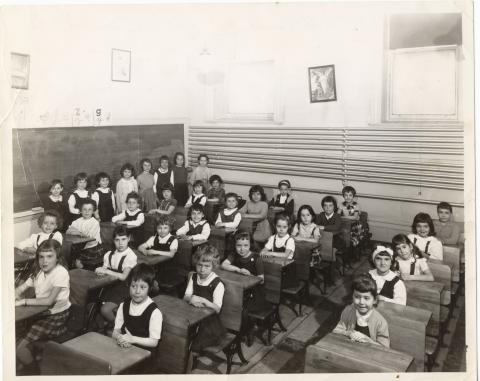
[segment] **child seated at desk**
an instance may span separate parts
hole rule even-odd
[[[191,195],[188,199],[185,205],[186,208],[190,208],[193,205],[200,205],[205,206],[207,199],[207,198],[205,194],[206,193],[206,189],[204,184],[201,180],[197,180],[193,185],[193,191]]]
[[[174,190],[174,186],[170,183],[164,183],[161,187],[162,196],[158,203],[158,208],[150,210],[149,214],[153,214],[170,215],[174,212],[177,205],[177,200],[172,197]]]
[[[437,207],[438,220],[434,220],[434,227],[437,234],[436,237],[440,240],[443,245],[456,245],[461,244],[460,239],[461,232],[459,226],[453,220],[452,210],[452,206],[447,202],[440,202]]]
[[[71,264],[74,264],[78,268],[82,268],[85,266],[94,266],[101,258],[103,254],[103,249],[101,244],[100,229],[100,224],[93,216],[96,209],[96,203],[92,199],[88,198],[82,202],[81,211],[81,217],[73,221],[66,233],[94,239],[86,244],[80,251],[73,251],[72,254]]]
[[[317,243],[321,237],[320,228],[313,222],[316,217],[312,207],[309,205],[302,205],[299,209],[297,215],[297,221],[294,226],[291,234],[295,241],[301,241],[308,242]]]
[[[377,285],[378,297],[381,300],[388,302],[404,305],[406,305],[407,296],[405,284],[395,272],[391,271],[394,255],[392,250],[383,246],[377,246],[372,255],[372,259],[375,269],[369,271],[369,273],[375,281]]]
[[[174,220],[171,216],[161,215],[155,218],[155,229],[157,234],[149,238],[146,242],[139,246],[138,250],[145,255],[162,255],[170,257],[173,257],[177,251],[178,247],[178,239],[170,233],[173,229]]]
[[[392,246],[395,252],[394,257],[394,270],[398,270],[403,280],[431,281],[434,281],[434,278],[429,267],[426,259],[422,257],[420,250],[414,245],[405,234],[398,234],[392,238]]]
[[[214,202],[218,203],[218,205],[223,205],[225,201],[226,197],[224,188],[223,187],[223,182],[222,178],[218,175],[213,175],[209,178],[209,182],[211,186],[206,195],[208,200]]]
[[[443,244],[434,236],[436,235],[433,222],[429,214],[425,213],[418,213],[415,217],[412,226],[412,230],[413,234],[409,234],[408,237],[412,243],[418,247],[424,257],[439,260],[443,260]]]
[[[193,256],[193,261],[196,271],[190,275],[184,297],[184,300],[195,307],[206,307],[214,310],[215,314],[204,320],[200,325],[198,334],[192,344],[192,350],[197,352],[206,347],[218,344],[221,338],[226,332],[219,318],[219,314],[221,310],[225,288],[221,280],[213,271],[214,267],[218,266],[220,258],[220,254],[216,248],[209,244],[203,244],[197,248]]]
[[[201,205],[193,205],[190,209],[190,217],[181,228],[178,229],[176,233],[180,239],[191,240],[208,240],[210,233],[210,224],[206,221],[204,207]]]
[[[286,259],[292,259],[295,249],[295,242],[293,238],[288,234],[290,227],[290,217],[281,213],[275,217],[275,222],[276,234],[271,236],[267,242],[262,250],[260,255],[264,258],[273,257],[278,257]]]
[[[118,345],[125,348],[129,347],[133,344],[148,350],[152,350],[157,346],[161,336],[162,322],[162,314],[157,306],[149,296],[149,293],[153,286],[155,278],[155,271],[151,266],[142,263],[135,266],[130,273],[128,277],[127,283],[129,287],[129,298],[120,304],[115,319],[115,323],[112,338],[116,340]]]
[[[374,307],[377,301],[377,285],[369,273],[358,275],[353,281],[352,287],[353,295],[353,303],[345,308],[342,313],[339,322],[332,332],[349,337],[353,341],[381,345],[388,348],[390,344],[388,325],[386,321],[383,317]]]
[[[27,252],[32,254],[35,253],[40,244],[46,240],[50,239],[54,239],[61,244],[63,243],[63,237],[61,233],[57,230],[61,225],[61,218],[56,210],[47,210],[41,214],[37,221],[37,224],[41,230],[41,232],[33,234],[28,238],[20,242],[17,246],[20,250]]]
[[[125,226],[120,225],[116,227],[113,233],[113,240],[116,251],[109,251],[104,255],[103,266],[95,269],[95,273],[100,276],[103,275],[110,275],[121,281],[108,288],[104,296],[104,302],[101,308],[101,314],[106,320],[107,324],[113,324],[115,317],[114,311],[118,306],[129,294],[127,283],[125,282],[132,269],[137,265],[137,256],[129,246],[130,237],[130,233]]]
[[[262,279],[263,283],[264,276],[263,263],[257,253],[252,253],[250,249],[251,243],[251,238],[249,232],[240,232],[235,235],[235,254],[231,252],[223,262],[221,266],[225,270],[238,273],[245,275],[252,275],[257,276]]]
[[[131,244],[135,249],[142,243],[144,239],[143,234],[143,230],[142,226],[145,222],[145,218],[144,214],[140,208],[140,199],[137,193],[132,192],[127,195],[126,200],[127,209],[116,216],[112,217],[112,222],[118,225],[124,225],[130,232],[132,239]]]
[[[215,223],[215,227],[219,228],[223,228],[236,229],[239,225],[241,221],[241,214],[238,209],[238,195],[235,193],[229,193],[225,195],[226,208],[221,209],[219,213]]]
[[[278,184],[278,192],[279,192],[276,196],[272,198],[268,205],[270,209],[272,209],[275,214],[280,213],[293,217],[294,209],[294,200],[290,193],[291,189],[291,185],[290,181],[285,179],[286,180],[281,180]]]
[[[333,241],[333,245],[337,250],[341,251],[345,250],[345,245],[340,234],[341,232],[341,224],[342,224],[340,215],[337,212],[338,209],[336,199],[331,196],[326,196],[322,199],[321,203],[323,210],[320,214],[317,215],[316,222],[320,229],[334,234]]]
[[[16,348],[17,359],[25,367],[24,374],[38,374],[38,367],[32,355],[32,344],[37,341],[53,339],[65,333],[70,304],[69,298],[70,290],[70,281],[68,271],[61,255],[61,245],[56,239],[47,239],[40,244],[36,252],[35,263],[33,272],[29,278],[15,290],[16,306],[49,306],[49,314],[36,320],[29,329],[26,337],[21,339]],[[35,288],[35,298],[21,299],[22,294],[30,287]]]

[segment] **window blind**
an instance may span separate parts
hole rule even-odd
[[[464,185],[463,172],[463,128],[457,124],[445,126],[386,125],[382,124],[360,128],[316,127],[241,126],[235,127],[209,126],[190,126],[188,143],[189,157],[194,159],[200,153],[207,153],[210,158],[210,167],[220,169],[233,169],[250,172],[299,176],[385,184],[401,185],[451,190],[463,190]]]

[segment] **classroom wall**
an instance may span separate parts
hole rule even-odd
[[[180,119],[192,125],[219,125],[208,119],[214,106],[211,95],[224,86],[229,63],[274,60],[278,82],[276,101],[277,122],[294,129],[298,126],[334,126],[354,128],[381,122],[382,83],[386,22],[388,14],[416,12],[461,12],[461,4],[452,2],[369,2],[342,3],[149,5],[143,6],[124,5],[3,7],[0,14],[4,26],[2,39],[4,48],[1,52],[4,64],[9,62],[10,51],[31,54],[30,87],[28,91],[9,90],[1,99],[15,105],[12,115],[15,127],[45,127],[101,124],[101,125],[155,123]],[[394,231],[403,231],[410,225],[412,216],[421,210],[436,215],[433,205],[371,198],[360,201],[369,212],[375,239],[388,239]],[[334,64],[338,101],[312,104],[309,100],[307,67]],[[130,83],[112,82],[110,78],[110,56],[112,48],[132,50],[132,71]],[[281,176],[253,174],[233,170],[219,172],[229,181],[275,185]],[[471,92],[461,85],[461,114],[467,125],[465,140],[467,147],[473,143],[471,124]],[[339,192],[342,185],[339,181],[293,177],[293,185]],[[468,13],[464,23],[464,44],[460,53],[461,72],[468,72],[472,67],[471,39]],[[390,193],[388,186],[361,183],[355,184],[360,194]],[[425,190],[424,198],[462,200],[462,192],[453,194],[448,191]],[[205,63],[199,54],[204,48],[211,53],[208,68],[215,74],[207,84],[200,76]],[[298,192],[299,197],[319,208],[320,194]],[[397,186],[394,192],[400,196],[412,192],[409,188]],[[247,195],[247,186],[235,185],[230,188]],[[97,108],[102,109],[102,120],[98,121],[92,116]],[[455,208],[455,219],[463,220],[463,209]]]

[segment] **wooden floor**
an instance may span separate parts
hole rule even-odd
[[[253,346],[249,348],[243,345],[245,357],[249,360],[248,364],[241,366],[238,359],[234,359],[235,363],[231,373],[303,373],[306,346],[317,341],[334,328],[344,307],[350,298],[350,283],[353,274],[367,271],[369,267],[368,261],[364,259],[357,263],[343,277],[338,277],[337,282],[328,289],[326,295],[321,295],[317,289],[311,288],[313,306],[306,308],[303,316],[295,317],[292,311],[285,307],[280,308],[282,319],[287,328],[287,332],[277,334],[274,338],[272,347],[265,347],[257,337]],[[433,371],[456,372],[466,371],[465,356],[465,325],[464,298],[460,297],[448,328],[448,333],[445,337],[445,347],[440,348]],[[193,374],[219,374],[225,372],[226,367],[220,358],[213,358],[201,357],[198,369],[193,370]]]

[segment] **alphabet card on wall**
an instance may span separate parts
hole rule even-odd
[[[75,108],[73,112],[72,120],[72,124],[74,127],[85,126],[92,126],[93,122],[93,113],[85,109],[79,108]]]

